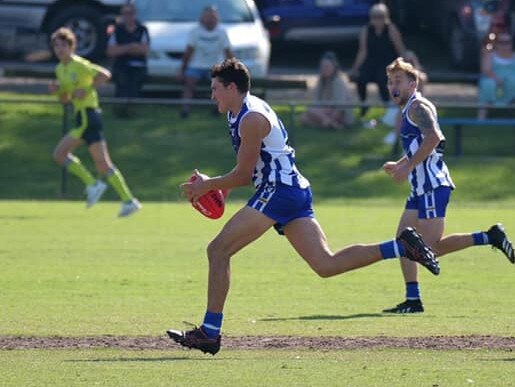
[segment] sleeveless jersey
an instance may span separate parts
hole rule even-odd
[[[259,98],[248,93],[243,101],[242,107],[239,113],[234,117],[230,111],[227,115],[232,143],[234,149],[237,154],[241,143],[240,130],[240,122],[249,112],[257,112],[266,118],[270,124],[271,129],[269,133],[262,141],[260,153],[252,178],[253,184],[257,189],[262,183],[281,183],[290,186],[304,188],[309,187],[309,181],[301,175],[295,164],[295,152],[293,148],[288,145],[288,134],[283,124],[276,114],[266,102]]]
[[[442,186],[446,186],[454,189],[455,187],[443,158],[445,143],[445,138],[429,155],[425,160],[417,165],[410,174],[408,178],[412,189],[412,194],[418,196]],[[417,125],[412,122],[408,114],[410,108],[413,102],[417,100],[422,101],[425,105],[429,107],[434,115],[438,132],[440,128],[438,125],[436,108],[430,101],[422,97],[420,93],[416,92],[410,98],[402,111],[402,119],[400,132],[404,151],[407,157],[410,158],[417,152],[423,140],[423,135]]]

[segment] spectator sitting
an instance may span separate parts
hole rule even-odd
[[[234,56],[230,47],[229,39],[226,32],[219,24],[219,18],[217,10],[214,6],[209,6],[204,8],[201,14],[199,25],[194,28],[190,33],[187,47],[182,59],[182,63],[178,79],[184,82],[184,86],[182,98],[185,100],[193,98],[196,82],[203,79],[211,81],[210,70],[213,64],[221,62],[224,58],[230,58]],[[189,114],[189,105],[183,104],[181,111],[181,117],[186,118]]]
[[[367,98],[367,84],[371,82],[376,83],[378,87],[381,99],[385,105],[389,102],[389,93],[387,87],[387,80],[385,69],[394,59],[405,54],[405,49],[401,35],[396,26],[390,21],[388,8],[383,4],[379,3],[371,7],[369,14],[371,22],[362,28],[359,39],[359,49],[354,63],[351,69],[350,74],[352,80],[357,82],[357,87],[360,101],[365,102]],[[361,117],[365,115],[368,109],[365,107],[361,107]]]
[[[315,102],[329,103],[333,102],[340,103],[349,101],[350,97],[346,83],[341,77],[339,64],[336,55],[332,52],[326,52],[322,57],[320,63],[320,72],[315,91]],[[302,124],[306,125],[319,126],[323,128],[340,129],[348,125],[352,125],[354,119],[352,108],[345,108],[334,106],[316,106],[309,108],[301,117]]]
[[[481,77],[479,83],[479,103],[483,104],[503,106],[515,102],[515,54],[513,50],[512,38],[509,33],[503,32],[498,35],[494,43],[494,47],[492,51],[485,51],[482,53],[481,68]],[[485,119],[487,115],[487,108],[481,108],[478,112],[478,119]]]
[[[109,39],[107,51],[108,56],[114,58],[113,72],[113,76],[115,84],[115,96],[122,98],[135,98],[139,97],[147,72],[147,57],[150,41],[148,32],[146,27],[139,23],[136,17],[136,10],[134,4],[128,3],[123,6],[121,10],[121,22],[116,25],[114,32]],[[128,105],[116,110],[121,115],[128,116]]]

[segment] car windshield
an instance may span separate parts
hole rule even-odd
[[[136,5],[139,19],[143,21],[156,21],[187,22],[198,21],[201,13],[205,7],[214,5],[217,9],[222,23],[230,23],[253,22],[253,16],[246,1],[244,0],[142,0],[137,0]]]

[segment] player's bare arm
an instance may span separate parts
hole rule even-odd
[[[412,106],[408,113],[411,120],[417,125],[423,136],[423,140],[421,145],[417,151],[410,160],[410,164],[413,168],[427,158],[429,155],[438,145],[444,138],[443,134],[439,129],[438,123],[436,121],[436,117],[429,107],[420,101],[416,101]]]
[[[267,136],[270,130],[270,125],[268,121],[265,117],[258,113],[249,113],[242,121],[240,125],[240,132],[241,142],[237,157],[237,162],[235,167],[228,173],[222,176],[214,177],[210,178],[206,175],[198,174],[195,181],[182,184],[181,187],[186,196],[190,199],[194,201],[207,192],[214,189],[218,189],[229,190],[241,186],[248,185],[251,181],[252,175],[257,163],[263,138]]]
[[[110,80],[112,76],[110,71],[108,69],[101,67],[99,67],[99,71],[93,80],[93,82],[92,86],[96,88],[104,84],[109,80]]]

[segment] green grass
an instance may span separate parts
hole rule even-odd
[[[164,106],[134,107],[136,116],[129,120],[120,120],[113,117],[110,106],[105,108],[105,131],[114,161],[122,171],[136,194],[144,201],[175,201],[179,199],[178,185],[187,179],[195,167],[209,174],[221,174],[233,168],[235,158],[227,132],[227,125],[223,117],[212,117],[208,108],[200,109],[187,120],[178,119],[177,108]],[[297,122],[298,114],[291,120],[289,107],[278,106],[277,110],[290,130],[290,135],[297,152],[298,163],[301,170],[311,181],[318,199],[354,198],[405,198],[407,190],[406,185],[395,185],[379,168],[390,156],[390,147],[381,143],[388,130],[383,127],[373,130],[364,129],[357,125],[348,131],[333,132],[301,127]],[[60,172],[51,159],[51,154],[61,135],[61,111],[58,105],[17,103],[0,106],[0,120],[2,127],[0,134],[0,181],[10,183],[1,185],[0,199],[55,199],[59,197]],[[454,196],[455,200],[498,201],[515,199],[515,176],[512,172],[515,168],[513,149],[515,138],[512,130],[485,128],[465,128],[464,150],[466,157],[454,158],[451,154],[454,147],[452,131],[448,133],[448,163],[458,188]],[[68,183],[68,198],[77,199],[81,197],[83,187],[73,176]],[[86,165],[92,169],[92,163],[84,148],[77,152]],[[235,191],[235,197],[242,199],[248,197],[250,189]],[[380,116],[381,109],[372,109],[370,116]],[[441,115],[454,115],[456,111],[444,110]],[[107,199],[117,199],[111,193]],[[0,97],[14,97],[4,93]],[[300,114],[300,107],[295,111]]]
[[[114,159],[145,206],[141,212],[128,219],[116,219],[119,204],[111,191],[94,209],[86,210],[82,201],[82,186],[72,177],[68,183],[68,201],[58,201],[60,171],[49,157],[62,132],[58,105],[2,104],[0,108],[0,297],[0,335],[43,336],[131,335],[162,336],[166,328],[183,328],[182,320],[199,323],[204,313],[207,269],[205,248],[227,218],[239,208],[251,191],[248,187],[232,194],[223,220],[208,222],[179,197],[178,186],[196,167],[209,174],[220,174],[232,168],[234,159],[223,118],[212,118],[207,110],[198,111],[187,121],[177,119],[177,110],[167,107],[138,108],[134,120],[120,121],[113,118],[108,107],[105,112],[106,132]],[[228,336],[255,335],[372,336],[486,335],[515,336],[513,321],[515,307],[511,295],[515,293],[514,269],[502,255],[485,247],[472,248],[442,259],[442,274],[437,278],[424,271],[420,274],[426,313],[418,315],[388,316],[379,312],[403,299],[404,288],[398,262],[384,262],[328,280],[319,279],[282,238],[271,232],[233,258],[233,280],[225,313],[224,330]],[[0,351],[0,385],[16,386],[125,385],[329,386],[336,385],[365,386],[511,386],[515,377],[512,353],[499,350],[440,351],[399,349],[338,351],[300,350],[224,350],[214,358],[172,347],[170,351],[75,350],[26,350]],[[380,241],[392,238],[407,191],[406,185],[395,186],[378,168],[389,156],[389,148],[380,142],[388,129],[366,130],[357,127],[345,132],[322,132],[296,125],[290,131],[301,169],[314,185],[316,211],[334,250],[350,243]],[[448,215],[447,233],[477,231],[501,220],[515,236],[515,165],[511,131],[500,131],[494,136],[479,129],[464,140],[467,157],[447,159],[457,186]],[[88,166],[92,165],[84,149],[77,152]],[[288,125],[288,107],[278,107]],[[449,149],[454,138],[449,134]]]
[[[68,351],[18,351],[0,352],[0,377],[3,386],[82,386],[105,385],[128,386],[326,386],[380,387],[389,386],[501,386],[505,387],[514,386],[515,372],[513,365],[515,358],[512,352],[498,351],[482,351],[379,350],[367,351],[363,350],[331,352],[301,351],[225,351],[213,358],[194,353],[181,351],[125,351],[103,350]]]
[[[3,230],[0,236],[0,290],[0,333],[10,335],[160,335],[169,327],[182,327],[183,319],[198,324],[204,312],[207,269],[205,247],[224,221],[205,220],[187,204],[146,203],[142,212],[126,220],[115,219],[119,205],[102,203],[88,211],[79,203],[3,201],[0,205]],[[233,282],[226,309],[225,332],[230,335],[361,335],[414,336],[480,334],[515,335],[513,320],[515,305],[509,295],[515,292],[514,269],[503,255],[486,247],[477,247],[442,258],[442,274],[436,278],[426,271],[421,272],[422,289],[428,311],[422,315],[401,317],[384,315],[379,312],[401,300],[404,292],[398,261],[387,261],[328,280],[318,278],[296,254],[285,239],[270,231],[259,241],[234,257],[232,266]],[[400,203],[383,204],[369,202],[361,204],[321,204],[315,209],[334,249],[351,243],[381,241],[392,237],[400,211]],[[448,232],[475,231],[502,220],[513,237],[515,228],[514,208],[463,208],[451,209],[448,219]],[[225,219],[242,204],[234,203],[229,206]]]

